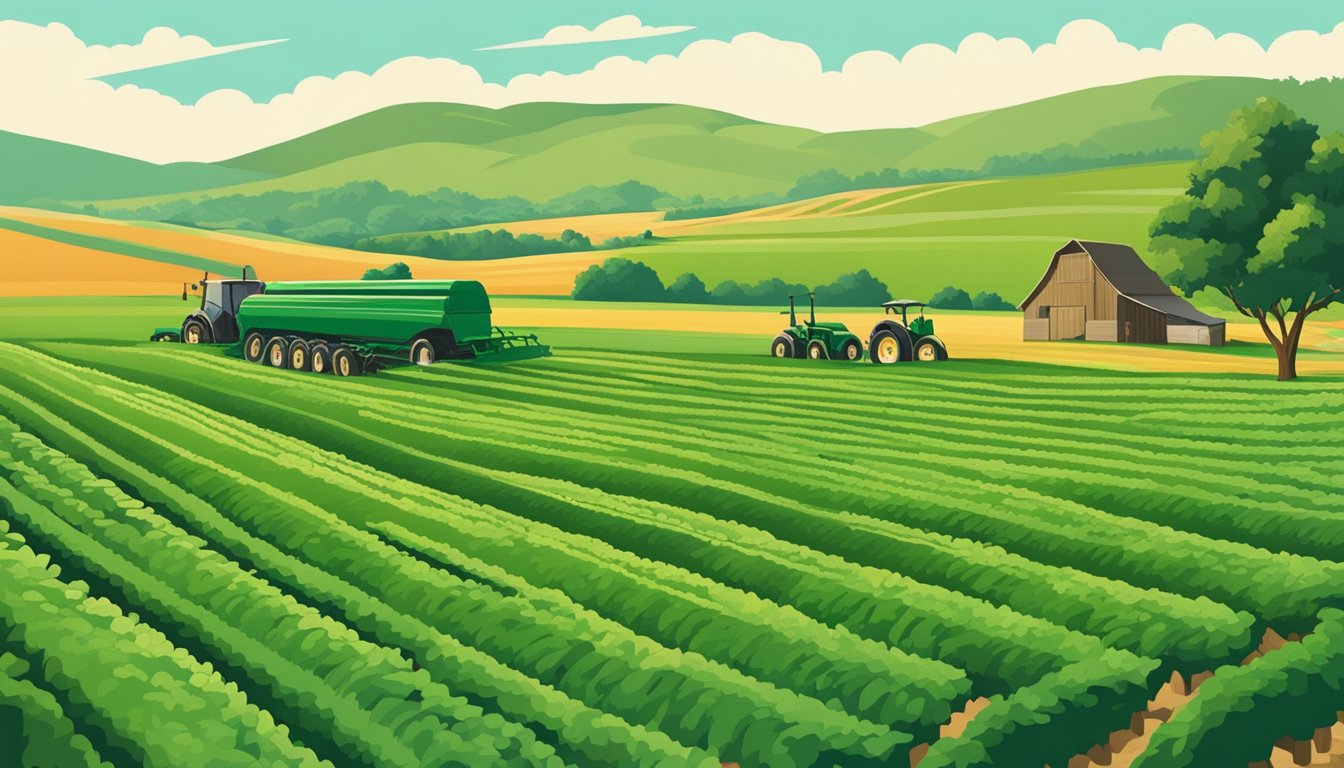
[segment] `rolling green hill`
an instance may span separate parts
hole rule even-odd
[[[171,198],[261,193],[270,190],[305,191],[376,179],[391,188],[417,193],[446,186],[484,197],[519,196],[538,202],[590,185],[611,185],[634,179],[674,195],[722,198],[787,192],[801,176],[831,168],[849,176],[885,168],[979,170],[995,159],[1025,155],[1073,161],[1073,168],[1114,164],[1165,152],[1167,159],[1197,150],[1201,135],[1224,124],[1230,111],[1264,96],[1276,97],[1328,130],[1344,130],[1344,81],[1273,81],[1248,78],[1166,77],[1086,90],[915,128],[830,133],[764,123],[717,111],[678,105],[600,105],[536,103],[497,109],[450,104],[414,104],[385,108],[216,165],[186,164],[159,166],[24,137],[0,136],[0,150],[19,140],[32,145],[6,152],[23,157],[25,173],[9,175],[0,190],[7,198],[55,197],[68,200],[113,200],[117,207],[134,207]]]
[[[199,163],[177,163],[161,165],[85,148],[8,132],[0,131],[0,157],[4,158],[4,172],[0,174],[0,203],[22,203],[41,198],[60,200],[80,200],[137,195],[155,195],[177,193],[264,179],[271,175],[267,172]]]

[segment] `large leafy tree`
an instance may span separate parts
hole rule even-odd
[[[1340,299],[1344,283],[1344,135],[1321,136],[1318,128],[1273,99],[1260,99],[1255,106],[1234,112],[1229,126],[1204,138],[1206,153],[1191,172],[1189,188],[1161,211],[1151,228],[1153,250],[1175,255],[1175,265],[1166,278],[1187,294],[1210,287],[1224,294],[1244,316],[1256,319],[1277,354],[1279,380],[1296,378],[1295,360],[1305,318]]]

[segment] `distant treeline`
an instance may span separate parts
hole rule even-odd
[[[809,290],[815,291],[817,304],[829,306],[875,306],[892,299],[888,287],[865,270],[840,276],[833,282],[810,289],[805,285],[786,282],[778,278],[769,278],[754,284],[746,284],[730,280],[721,282],[711,289],[694,273],[682,274],[666,287],[655,271],[642,262],[617,257],[607,259],[599,265],[594,265],[578,275],[571,296],[577,300],[660,302],[760,306],[786,306],[788,296],[805,297]]]
[[[1191,149],[1169,148],[1140,153],[1108,154],[1097,145],[1061,145],[1040,152],[992,156],[978,168],[888,168],[849,176],[837,170],[824,170],[803,176],[786,192],[724,198],[708,198],[698,195],[679,197],[634,180],[610,186],[588,186],[543,202],[532,202],[517,196],[485,198],[446,187],[416,194],[391,189],[376,181],[354,181],[335,187],[306,191],[271,191],[248,195],[236,194],[192,200],[183,198],[132,208],[90,204],[77,207],[45,199],[40,206],[118,218],[160,221],[207,229],[232,229],[262,232],[315,243],[380,251],[388,249],[382,236],[432,231],[539,218],[660,210],[668,220],[719,215],[849,190],[1004,176],[1040,174],[1194,157]],[[470,251],[473,246],[463,243],[437,244],[414,239],[415,247],[433,251]]]
[[[542,254],[632,247],[644,244],[652,238],[652,233],[647,230],[641,235],[610,238],[595,246],[588,237],[572,229],[565,229],[559,237],[554,239],[527,233],[516,235],[504,229],[492,230],[486,229],[464,233],[410,233],[361,239],[352,246],[360,250],[448,260],[484,260]]]
[[[935,308],[969,310],[1013,310],[1018,309],[996,292],[981,292],[973,297],[965,290],[951,286],[947,286],[939,291],[929,300],[928,305]]]

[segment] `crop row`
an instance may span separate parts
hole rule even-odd
[[[24,737],[0,743],[0,763],[7,765],[56,766],[94,768],[111,768],[111,764],[103,761],[89,739],[77,729],[53,694],[31,679],[32,665],[11,653],[0,651],[0,727],[11,733],[20,733]]]
[[[481,711],[431,681],[395,652],[362,641],[350,629],[305,606],[210,550],[149,510],[126,502],[109,505],[115,517],[89,506],[87,499],[119,502],[79,466],[21,433],[12,435],[16,448],[25,454],[14,464],[13,487],[54,510],[11,496],[11,512],[44,541],[89,572],[112,583],[188,645],[198,645],[226,668],[238,670],[268,692],[286,718],[304,731],[309,740],[324,733],[342,755],[360,755],[370,765],[441,765],[452,756],[473,757],[478,762],[547,765],[555,754],[518,726],[481,717]],[[56,473],[59,486],[41,471]]]
[[[1242,650],[1250,641],[1249,618],[1205,600],[1182,598],[1090,576],[1077,570],[1047,567],[991,546],[929,533],[889,521],[822,510],[786,497],[737,485],[742,491],[699,478],[677,483],[691,459],[684,449],[668,461],[681,465],[677,470],[629,457],[624,482],[657,491],[659,497],[693,494],[709,500],[697,505],[793,541],[975,595],[1051,621],[1107,638],[1108,642],[1148,655],[1160,655],[1205,668]],[[536,425],[494,424],[495,437],[480,437],[470,415],[463,415],[450,430],[431,426],[436,402],[417,404],[399,399],[386,403],[358,392],[341,396],[377,424],[363,423],[355,430],[261,396],[221,392],[208,399],[209,404],[293,432],[360,459],[388,465],[394,455],[398,474],[528,514],[562,528],[600,536],[620,547],[666,560],[676,543],[643,522],[624,520],[631,500],[575,486],[541,499],[536,496],[544,475],[557,475],[558,458],[528,474],[490,482],[470,464],[432,455],[435,446],[472,440],[472,461],[500,467],[517,462],[519,454],[534,452]],[[743,536],[743,528],[665,505],[659,513],[685,518],[694,529],[725,529],[723,536]],[[572,451],[563,454],[564,474],[575,474],[592,458]],[[1136,626],[1132,620],[1133,606],[1142,602],[1157,626]],[[602,475],[578,473],[591,485],[612,484],[614,471]],[[599,501],[600,509],[577,508],[571,499],[577,495]],[[705,569],[698,552],[677,561],[694,570]],[[627,453],[635,449],[619,444],[620,437],[606,440]],[[205,386],[193,385],[193,395],[202,401]],[[788,476],[778,476],[773,486],[787,488]],[[325,395],[315,390],[304,394],[321,403]],[[711,459],[702,451],[698,461],[708,467]],[[617,516],[613,521],[592,520],[596,515]],[[1026,674],[1039,676],[1040,668]]]
[[[84,584],[61,580],[46,556],[37,554],[0,519],[0,577],[6,585],[0,605],[0,624],[5,644],[30,658],[40,658],[47,685],[63,695],[62,708],[69,717],[94,729],[113,752],[134,763],[152,766],[196,765],[253,766],[260,764],[319,765],[314,753],[291,742],[285,728],[250,703],[212,669],[171,644],[164,636],[106,600],[90,598]]]
[[[816,702],[782,693],[691,657],[659,649],[619,626],[585,614],[572,605],[541,605],[461,582],[391,549],[284,494],[266,495],[274,502],[286,503],[287,513],[282,519],[261,511],[264,503],[250,505],[249,524],[265,529],[264,534],[299,550],[406,612],[465,637],[490,652],[608,710],[644,718],[649,724],[754,762],[811,764],[825,750],[867,759],[883,756],[910,737],[851,721]],[[192,485],[205,487],[218,483],[218,478],[200,476]],[[789,743],[789,753],[758,754],[758,750],[775,750]]]
[[[1134,763],[1135,768],[1183,768],[1187,766],[1228,765],[1268,760],[1275,742],[1285,736],[1302,742],[1312,737],[1315,729],[1333,727],[1344,710],[1344,611],[1328,608],[1321,611],[1318,626],[1299,643],[1291,643],[1257,658],[1247,665],[1222,668],[1201,686],[1196,697],[1155,732],[1147,749]]]

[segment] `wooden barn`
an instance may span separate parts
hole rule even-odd
[[[1221,346],[1225,343],[1225,321],[1200,312],[1170,289],[1129,245],[1073,240],[1056,252],[1040,281],[1019,307],[1024,313],[1024,340],[1080,339],[1099,341],[1160,344],[1173,343]]]

